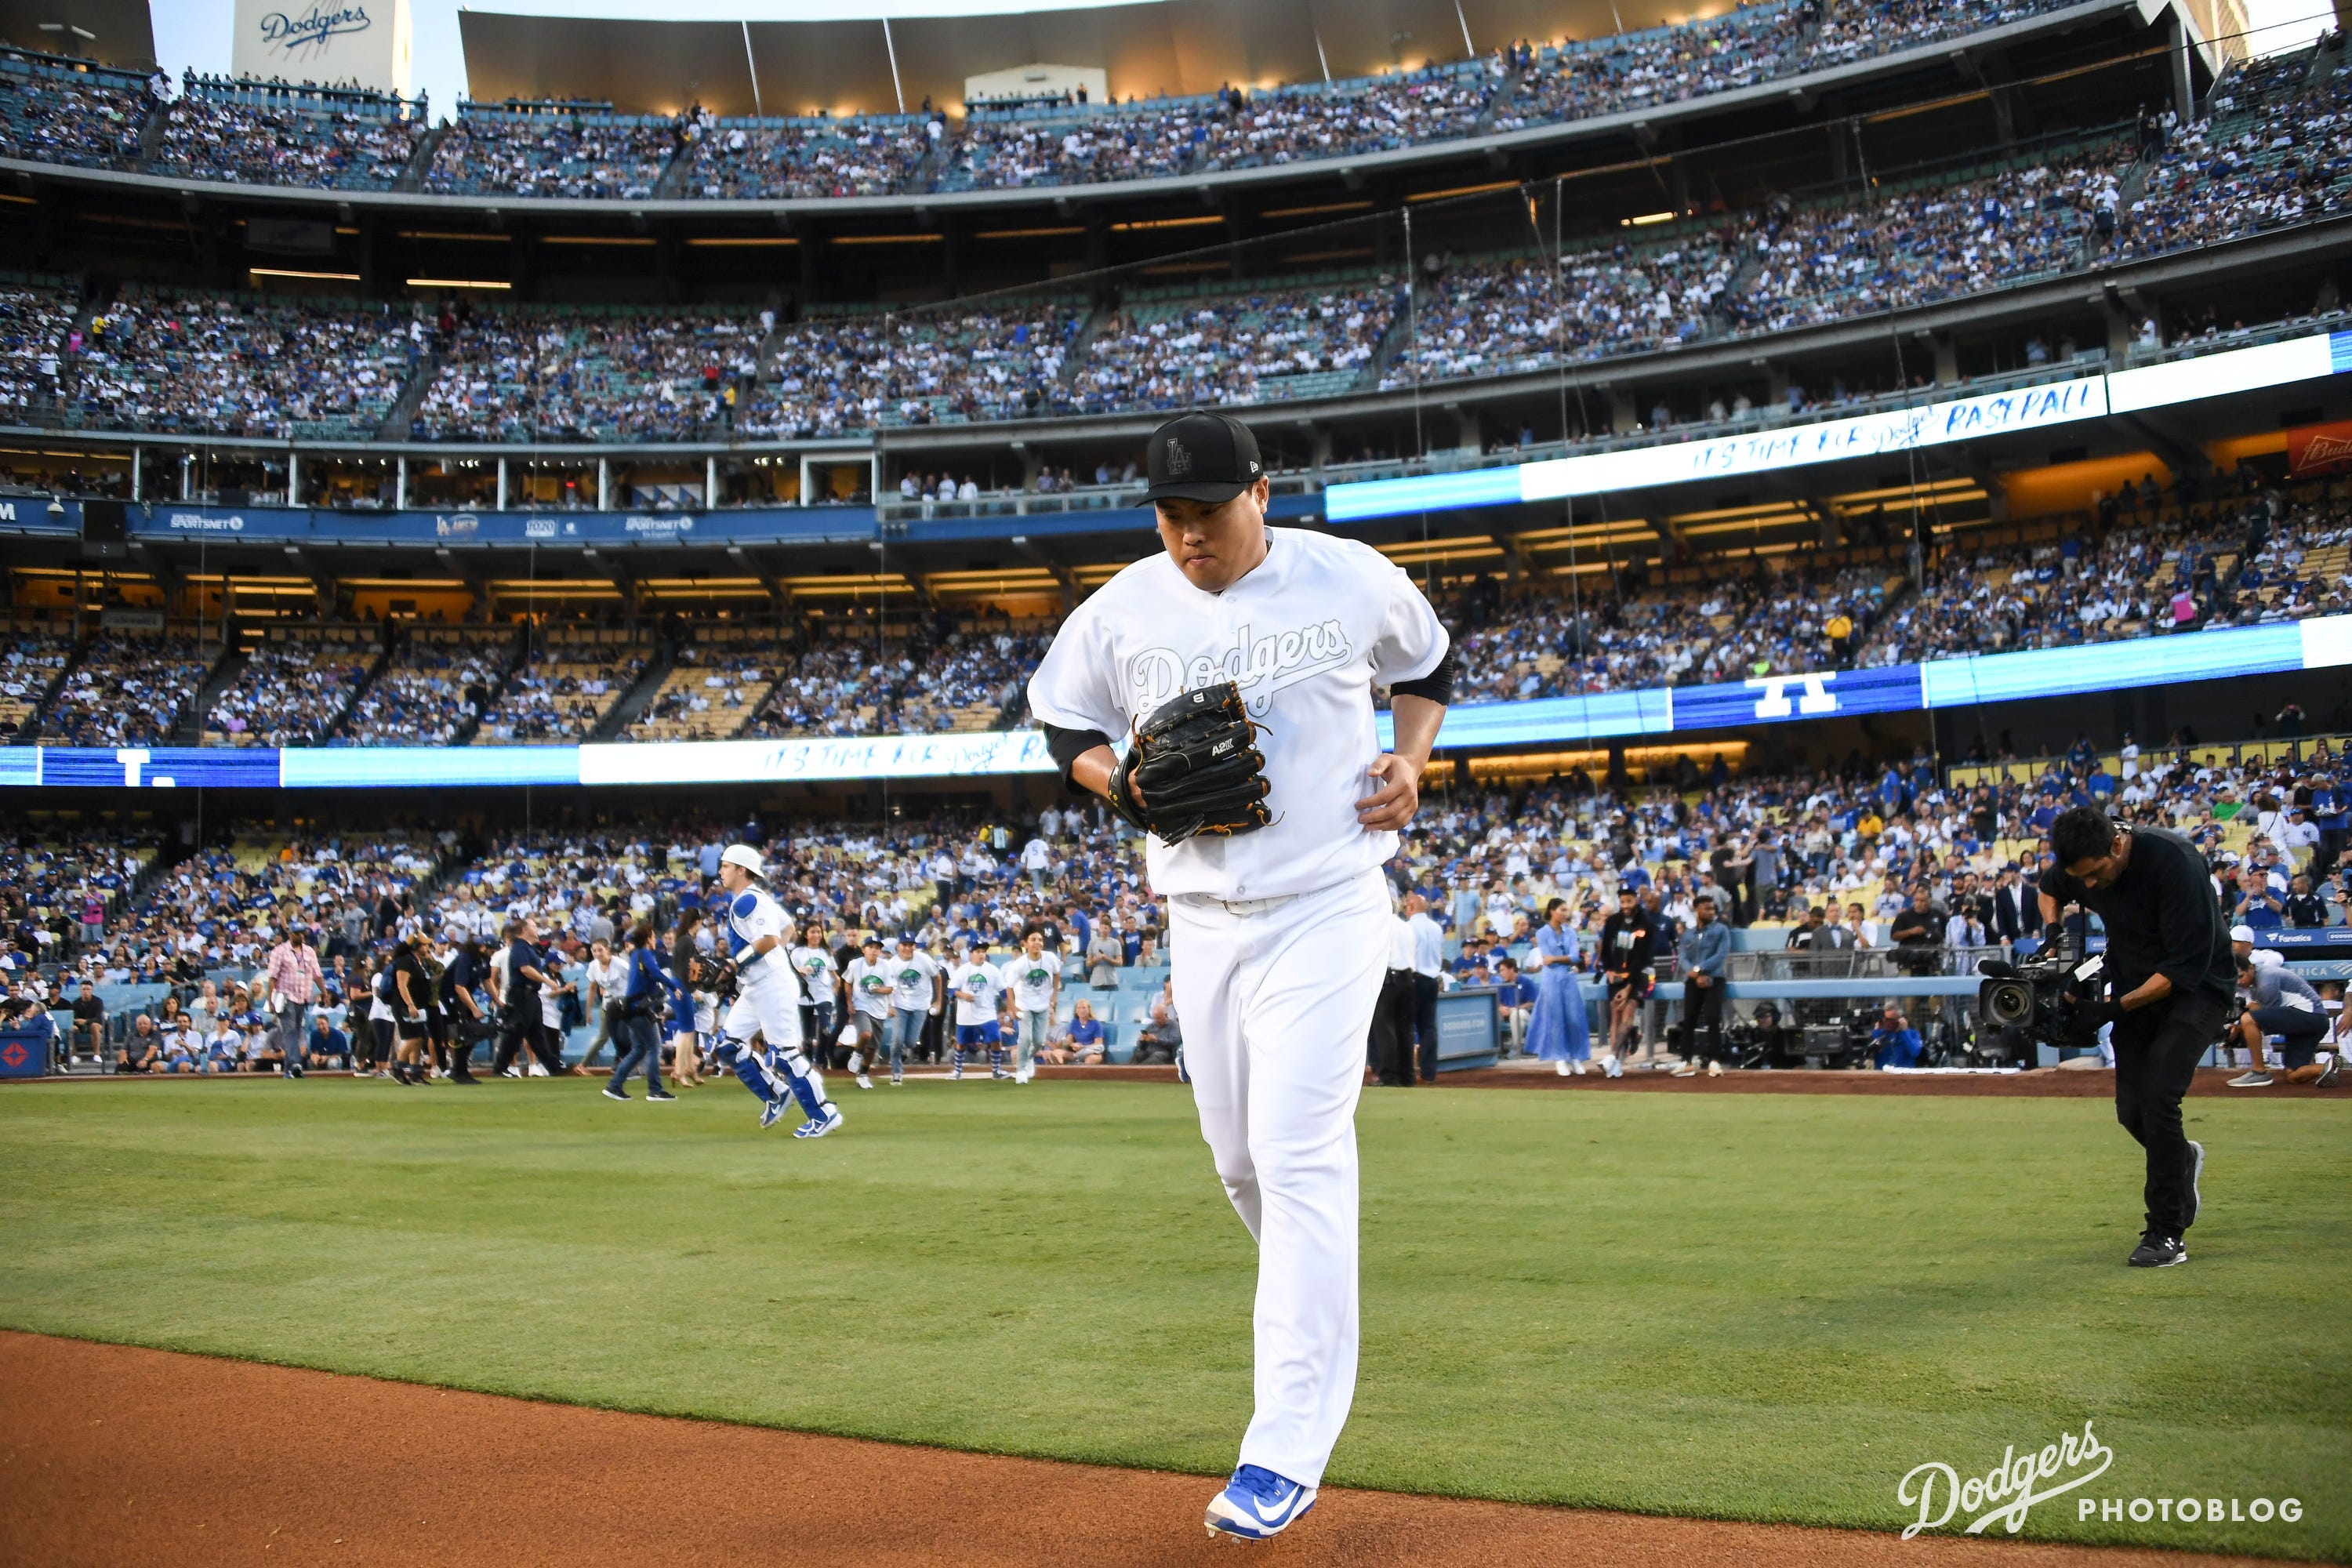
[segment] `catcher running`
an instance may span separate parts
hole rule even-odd
[[[1068,616],[1028,688],[1063,774],[1146,832],[1150,882],[1170,902],[1172,991],[1201,1125],[1231,1201],[1261,1249],[1255,1306],[1255,1411],[1231,1481],[1207,1506],[1209,1531],[1255,1540],[1276,1534],[1308,1510],[1352,1400],[1358,1353],[1358,1163],[1352,1119],[1362,1083],[1367,1033],[1388,952],[1390,896],[1381,870],[1418,805],[1418,785],[1451,693],[1452,657],[1447,633],[1407,574],[1363,543],[1265,524],[1268,489],[1252,433],[1225,416],[1192,413],[1160,427],[1149,445],[1150,491],[1164,551],[1127,567]],[[1391,689],[1396,742],[1381,751],[1371,697],[1375,685]],[[1112,737],[1131,737],[1122,759]]]

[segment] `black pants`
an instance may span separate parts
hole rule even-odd
[[[1412,979],[1413,1029],[1416,1037],[1420,1076],[1423,1082],[1434,1082],[1437,1072],[1437,1009],[1440,984],[1438,977],[1414,973]]]
[[[543,1025],[536,1005],[527,1013],[509,1014],[501,1025],[494,1055],[494,1071],[501,1075],[509,1068],[520,1052],[528,1048],[551,1076],[563,1071],[560,1052],[550,1043],[558,1033]]]
[[[1721,1030],[1725,986],[1721,976],[1716,976],[1703,988],[1686,978],[1682,1019],[1683,1054],[1687,1060],[1724,1058]]]
[[[2201,993],[2179,995],[2126,1015],[2115,1024],[2110,1038],[2116,1055],[2116,1089],[2117,1120],[2146,1150],[2145,1206],[2147,1229],[2177,1237],[2185,1231],[2191,1220],[2190,1154],[2183,1130],[2181,1104],[2202,1053],[2220,1039],[2228,1005],[2226,998]]]
[[[1415,1074],[1414,1061],[1415,999],[1412,972],[1407,968],[1386,971],[1371,1020],[1367,1052],[1381,1084],[1399,1087],[1413,1085]]]

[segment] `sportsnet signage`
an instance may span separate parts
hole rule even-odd
[[[713,545],[803,541],[867,541],[877,536],[873,508],[832,507],[758,509],[716,514],[577,512],[550,515],[519,511],[347,511],[320,509],[247,508],[235,510],[201,505],[132,505],[124,515],[127,536],[143,540],[201,537],[233,538],[241,543],[373,543],[462,548],[467,546],[645,545],[667,541]],[[46,502],[14,501],[18,516],[38,516]]]

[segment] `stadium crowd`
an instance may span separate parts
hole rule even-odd
[[[942,113],[720,121],[698,106],[675,117],[616,114],[607,103],[463,103],[436,150],[423,186],[431,193],[635,199],[655,195],[675,159],[682,163],[677,194],[722,199],[860,195],[1016,187],[1149,178],[1360,154],[1673,103],[1947,39],[2049,9],[2061,0],[1886,0],[1822,8],[1804,0],[1769,0],[1711,17],[1606,38],[1511,47],[1398,74],[1253,89],[1228,85],[1201,97],[1090,104],[1075,98],[1046,116],[977,106],[956,129]],[[157,169],[203,178],[381,189],[406,169],[425,115],[405,121],[274,84],[190,79],[168,107]],[[164,92],[121,72],[100,80],[19,54],[0,68],[0,154],[124,167],[140,166],[142,131]]]
[[[303,437],[371,439],[402,388],[416,353],[406,312],[396,308],[241,294],[209,294],[126,284],[112,306],[92,317],[80,353],[77,397],[87,423],[113,428],[290,438]]]
[[[1076,406],[1088,412],[1127,408],[1165,409],[1207,403],[1246,404],[1286,396],[1294,377],[1314,377],[1309,391],[1343,391],[1372,359],[1403,305],[1403,295],[1385,278],[1337,289],[1268,290],[1238,297],[1200,297],[1129,305],[1103,321],[1072,384]]]
[[[104,634],[92,638],[40,717],[41,743],[85,747],[152,744],[170,741],[180,727],[211,668],[215,652],[181,637]]]
[[[471,732],[506,680],[512,653],[505,644],[473,642],[450,645],[412,639],[358,699],[335,741],[344,744],[443,745]]]
[[[369,981],[389,942],[423,933],[436,965],[471,941],[493,945],[526,917],[562,985],[544,997],[556,1029],[593,1023],[595,950],[635,920],[711,952],[703,910],[722,843],[740,837],[765,847],[777,896],[825,946],[817,1000],[840,1004],[838,983],[866,933],[910,939],[940,963],[967,946],[1009,948],[1036,930],[1061,961],[1065,992],[1118,990],[1122,973],[1161,962],[1166,913],[1144,884],[1136,838],[1098,808],[1054,805],[1035,814],[940,814],[878,826],[835,821],[728,824],[688,818],[594,828],[326,836],[254,835],[202,847],[148,881],[134,906],[122,901],[151,850],[92,839],[0,850],[0,966],[21,968],[37,952],[66,963],[54,985],[62,1006],[73,984],[169,986],[138,1003],[154,1022],[126,1029],[153,1067],[228,1070],[268,1061],[268,1000],[253,975],[289,930],[309,931],[326,971],[317,1001],[332,1028],[364,1039]],[[1979,953],[2029,952],[2044,935],[2032,889],[2047,864],[2046,832],[2059,811],[2084,801],[2186,834],[2203,849],[2229,919],[2255,930],[2345,924],[2352,868],[2352,758],[2320,741],[2298,749],[2250,748],[2235,763],[2183,737],[2145,752],[2128,737],[2104,754],[2084,735],[2062,755],[1947,771],[1923,753],[1867,763],[1859,753],[1807,773],[1753,776],[1682,758],[1671,773],[1632,784],[1573,771],[1521,785],[1434,791],[1388,870],[1399,895],[1417,899],[1448,939],[1447,983],[1503,984],[1507,1012],[1526,1005],[1517,964],[1553,900],[1563,900],[1578,969],[1606,969],[1604,930],[1640,927],[1656,978],[1675,978],[1702,897],[1734,928],[1774,928],[1779,947],[1811,954],[1883,954],[1893,973],[1966,973]],[[221,1049],[173,1053],[150,1035],[193,1026],[203,1039],[229,1029]],[[1595,1050],[1659,1045],[1654,1016]],[[1156,1011],[1152,1022],[1174,1043],[1181,1023]]]
[[[205,742],[279,747],[316,744],[326,740],[373,665],[373,648],[299,639],[259,643],[248,654],[233,684],[215,698],[205,718]]]
[[[0,423],[24,424],[52,412],[61,388],[62,358],[78,305],[75,291],[52,285],[28,282],[0,284]]]
[[[152,172],[194,178],[352,190],[391,190],[404,176],[428,129],[420,103],[416,116],[402,119],[392,100],[371,94],[340,93],[331,96],[229,82],[201,82],[191,76],[179,97],[168,106],[158,150],[145,166]]]

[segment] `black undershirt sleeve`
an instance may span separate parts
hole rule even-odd
[[[1097,747],[1109,747],[1112,739],[1102,731],[1087,729],[1067,729],[1045,722],[1042,727],[1046,737],[1049,752],[1055,761],[1066,786],[1075,792],[1087,794],[1072,777],[1072,768],[1078,758]]]
[[[1456,663],[1454,648],[1450,645],[1437,665],[1428,675],[1414,680],[1395,683],[1391,687],[1391,696],[1403,695],[1423,698],[1444,707],[1451,704]]]

